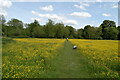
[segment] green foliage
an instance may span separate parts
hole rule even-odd
[[[15,41],[11,39],[13,38],[3,37],[2,39],[2,43],[3,45],[9,43],[13,42]]]
[[[3,15],[0,15],[0,35],[1,37],[3,33],[2,29],[2,25],[3,27],[6,21]]]
[[[43,37],[44,37],[45,33],[46,32],[44,32],[42,27],[35,27],[33,30],[33,36],[38,38]]]
[[[57,23],[55,26],[55,37],[62,38],[63,38],[64,34],[64,24],[60,23]],[[66,34],[67,34],[67,33],[66,32]]]
[[[84,38],[87,39],[101,39],[101,35],[100,37],[101,33],[101,29],[97,27],[93,27],[89,25],[87,25],[86,27],[85,25],[84,32],[81,34],[84,34]]]
[[[113,21],[108,20],[104,20],[102,24],[100,26],[102,29],[102,35],[103,39],[117,39],[118,31],[116,27],[116,23]]]
[[[49,38],[47,37],[52,38],[55,36],[54,28],[55,26],[54,27],[54,22],[53,21],[49,19],[49,20],[46,24],[44,28],[46,37]]]
[[[120,39],[120,26],[118,26],[117,29],[119,31],[118,36],[119,41]]]
[[[108,27],[104,29],[104,35],[106,39],[117,39],[118,31],[115,27]]]
[[[64,27],[64,35],[63,33],[64,37],[65,38],[69,37],[70,32],[68,28],[66,27]]]
[[[17,19],[13,19],[15,18],[12,19],[6,23],[9,25],[9,26],[22,29],[23,27],[23,22]]]
[[[29,27],[26,28],[27,33],[25,33],[31,37],[34,37],[33,31],[35,27],[39,27],[40,25],[38,21],[36,20],[32,23],[28,24]]]
[[[67,26],[69,25],[65,26],[67,27],[70,33],[69,36],[69,38],[74,38],[75,33],[75,29],[71,26]]]
[[[90,25],[87,25],[83,28],[85,29],[79,29],[77,30],[71,26],[67,25],[66,26],[62,23],[56,23],[50,19],[48,21],[45,25],[40,25],[38,21],[36,20],[33,22],[29,24],[23,24],[23,22],[17,19],[12,19],[6,23],[4,22],[6,21],[4,17],[5,16],[1,16],[0,20],[1,26],[0,24],[0,29],[2,29],[2,31],[0,31],[0,33],[2,36],[13,37],[27,37],[44,38],[70,38],[87,39],[115,39],[113,40],[118,39],[120,39],[119,37],[120,33],[120,27],[119,25],[116,29],[116,23],[113,21],[108,20],[104,20],[102,24],[98,27],[94,27]]]
[[[84,30],[82,29],[78,29],[77,31],[77,35],[79,39],[82,39],[84,36]]]
[[[0,15],[0,24],[4,24],[6,21],[4,16],[2,15]]]

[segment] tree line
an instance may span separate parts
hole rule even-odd
[[[6,21],[4,17],[5,16],[1,16],[0,20],[0,24],[2,24],[2,30],[1,32],[2,36],[11,37],[17,37],[21,38],[20,37],[24,38],[28,37],[35,38],[68,38],[85,39],[102,39],[115,40],[120,39],[119,37],[120,35],[120,26],[116,26],[116,23],[114,21],[108,20],[104,20],[100,26],[96,27],[90,25],[86,25],[85,27],[80,29],[76,29],[71,26],[67,25],[65,25],[62,23],[56,23],[50,19],[48,19],[48,22],[44,25],[40,25],[38,21],[37,20],[33,20],[35,21],[28,24],[25,24],[20,20],[13,18],[7,22]]]

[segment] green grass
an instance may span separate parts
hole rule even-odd
[[[84,55],[83,57],[83,54],[78,52],[78,51],[73,49],[73,45],[69,42],[65,41],[64,43],[64,47],[59,49],[58,52],[59,50],[59,55],[50,62],[51,64],[52,69],[51,70],[46,72],[47,73],[46,76],[48,78],[92,78],[91,72],[90,72],[91,70],[89,68],[90,64],[89,66],[88,61]]]
[[[56,54],[49,54],[53,56],[50,58],[42,57],[40,56],[42,52],[44,54],[47,51],[43,50],[46,51],[44,52],[41,51],[44,49],[38,49],[42,47],[39,46],[49,47],[48,46],[54,47],[52,45],[58,44],[56,43],[36,43],[24,42],[14,41],[10,39],[10,41],[5,39],[5,43],[3,47],[3,62],[5,65],[5,67],[3,69],[3,78],[9,77],[9,78],[13,77],[15,78],[14,74],[20,73],[19,77],[22,78],[105,78],[105,76],[97,75],[98,76],[92,75],[97,72],[99,73],[100,70],[106,70],[101,67],[102,66],[97,67],[98,65],[93,62],[90,61],[85,54],[81,52],[80,46],[79,49],[73,49],[73,44],[69,41],[65,41],[64,43],[60,43],[63,45],[56,50],[48,50],[47,52],[54,53]],[[24,58],[23,60],[15,58],[15,56],[22,57]],[[25,70],[25,67],[29,67],[28,69],[32,70],[30,72],[26,72],[29,70]],[[22,67],[18,69],[15,67],[13,66],[18,66],[18,67],[22,66]],[[34,53],[37,49],[41,50],[36,53]],[[24,54],[27,54],[29,55],[29,57],[26,55],[25,57]],[[42,60],[41,59],[45,60],[42,62],[38,62]],[[19,50],[11,50],[11,49],[15,49],[14,48]],[[11,48],[7,51],[5,51],[9,48]],[[38,55],[36,56],[33,55],[33,54]],[[43,67],[42,69],[39,67]],[[20,74],[22,73],[24,73],[24,74]],[[30,56],[29,54],[30,52]],[[33,56],[31,56],[32,54]],[[26,60],[24,60],[25,58]],[[39,61],[37,62],[35,61]],[[12,64],[12,68],[11,66]]]
[[[0,35],[0,80],[2,79],[2,39]]]
[[[11,38],[5,37],[2,38],[2,43],[3,45],[9,43],[13,42],[15,41]]]

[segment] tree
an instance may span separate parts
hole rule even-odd
[[[104,33],[105,39],[112,39],[113,40],[118,38],[118,30],[114,27],[107,27],[104,29]]]
[[[23,27],[23,22],[17,19],[12,18],[11,20],[7,22],[8,26],[15,27],[13,28],[18,28],[22,29]]]
[[[0,18],[0,22],[1,26],[0,27],[2,30],[3,31],[0,31],[3,35],[3,36],[12,37],[32,37],[43,38],[41,37],[50,38],[77,38],[82,39],[80,38],[91,39],[120,39],[120,27],[119,25],[116,29],[116,23],[113,21],[108,20],[104,20],[102,24],[98,27],[96,27],[89,25],[87,25],[83,28],[85,29],[79,29],[77,30],[71,26],[67,25],[65,27],[63,23],[53,23],[55,22],[50,19],[48,21],[45,25],[41,26],[37,20],[33,20],[35,21],[29,24],[23,24],[23,22],[17,19],[12,18],[11,20],[6,23],[4,22],[6,21],[4,17],[5,16],[1,16]]]
[[[118,26],[117,29],[119,31],[118,36],[118,40],[120,40],[120,26]]]
[[[54,23],[50,18],[44,27],[45,34],[47,38],[53,38],[55,35],[55,31],[54,33],[55,26],[54,28],[55,24]]]
[[[55,28],[54,29],[55,33],[55,37],[58,38],[63,38],[64,34],[64,24],[60,23],[56,23],[58,24],[55,24]]]
[[[13,19],[15,18],[12,19],[9,21],[7,23],[8,26],[7,26],[9,30],[12,30],[10,31],[7,30],[7,36],[12,36],[10,37],[15,36],[20,36],[22,32],[23,26],[23,22],[17,19]],[[9,32],[9,33],[8,34],[8,32]]]
[[[4,15],[0,15],[0,24],[2,24],[3,25],[6,21]]]
[[[4,16],[2,15],[0,15],[0,36],[5,35],[5,28],[6,30],[5,23],[6,21]]]
[[[82,29],[78,29],[77,32],[77,38],[79,39],[83,39],[84,37],[84,30]]]
[[[90,26],[91,25],[88,25],[84,27],[84,38],[89,39],[101,39],[100,36],[101,34],[99,28]]]
[[[28,28],[27,28],[29,32],[28,32],[30,37],[33,37],[33,29],[36,27],[40,27],[40,25],[38,21],[37,20],[33,20],[35,21],[33,22],[29,24],[28,23]]]
[[[112,27],[116,28],[116,23],[113,21],[108,20],[104,20],[102,24],[100,26],[102,29],[102,37],[103,39],[107,39],[109,37],[106,37],[106,34],[109,32],[106,32],[106,28],[108,28]]]
[[[72,26],[68,26],[67,24],[66,29],[67,27],[70,33],[69,36],[69,38],[74,38],[75,32],[74,34],[75,30]]]
[[[84,28],[84,37],[85,39],[89,39],[90,37],[90,30],[91,26],[90,25],[86,25]]]
[[[64,33],[63,37],[66,38],[68,38],[70,33],[69,29],[66,27],[64,27]]]
[[[95,27],[96,31],[95,33],[96,35],[96,39],[101,39],[99,40],[104,39],[100,36],[102,36],[102,28],[100,27]]]
[[[41,38],[44,37],[45,33],[46,32],[44,32],[42,27],[35,27],[33,30],[33,36],[37,38]]]

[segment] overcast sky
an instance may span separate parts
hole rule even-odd
[[[35,19],[38,20],[41,25],[45,24],[48,20],[49,19],[51,19],[56,22],[62,22],[66,25],[72,25],[74,28],[79,29],[77,28],[82,28],[86,25],[99,26],[102,22],[102,21],[107,19],[108,20],[112,20],[116,22],[118,25],[118,7],[117,2],[13,2],[6,0],[0,0],[1,3],[0,8],[0,14],[4,14],[7,21],[11,19],[12,18],[16,18],[23,21],[23,22],[28,23],[33,22]]]

